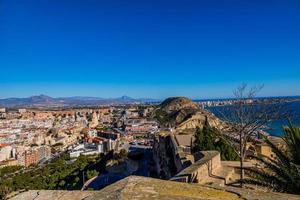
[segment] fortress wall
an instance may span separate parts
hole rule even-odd
[[[212,174],[216,174],[217,170],[221,167],[221,164],[220,153],[216,151],[203,151],[200,153],[204,156],[199,160],[194,163],[190,166],[186,168],[170,179],[172,180],[182,182],[190,182],[199,183],[205,180],[211,176]]]

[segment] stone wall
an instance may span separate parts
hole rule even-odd
[[[159,177],[165,179],[169,179],[181,171],[185,168],[192,164],[190,160],[188,159],[186,155],[182,150],[183,149],[179,148],[173,134],[171,133],[167,133],[169,134],[161,134],[156,138],[154,142],[153,153],[153,157],[155,164],[155,170],[158,176]]]
[[[220,153],[216,151],[202,151],[201,154],[202,154],[202,158],[194,163],[190,166],[184,169],[173,177],[172,176],[171,180],[175,181],[193,183],[199,183],[204,181],[211,176],[211,175],[216,174],[217,170],[221,167],[221,164]]]

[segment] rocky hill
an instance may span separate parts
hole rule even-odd
[[[202,109],[195,103],[191,100],[185,97],[173,97],[165,100],[154,110],[153,117],[159,121],[162,126],[167,126],[175,127],[180,130],[194,129],[198,127],[202,127],[207,119],[210,125],[219,129],[221,129],[224,125],[224,123],[208,111]]]
[[[168,113],[170,113],[174,111],[182,110],[184,109],[195,110],[199,109],[199,106],[191,100],[185,97],[170,97],[165,100],[160,104],[160,108]]]

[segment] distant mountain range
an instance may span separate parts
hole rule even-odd
[[[115,98],[88,97],[83,96],[65,97],[60,97],[54,98],[46,95],[40,94],[42,95],[33,96],[26,98],[10,98],[0,99],[0,107],[13,108],[33,108],[40,107],[44,108],[59,107],[77,107],[92,106],[115,105],[131,104],[150,103],[161,103],[161,100],[148,98],[132,98],[126,95],[121,97]],[[289,97],[261,97],[257,99],[283,99],[287,100],[300,99],[300,96],[293,96]],[[192,100],[195,102],[207,101],[208,99],[203,100]],[[212,101],[221,100],[230,100],[228,99],[211,99]]]
[[[40,95],[36,96],[32,96],[27,98],[12,98],[0,99],[0,107],[14,108],[18,108],[22,107],[26,108],[35,107],[66,107],[87,106],[110,105],[132,104],[145,103],[151,103],[160,102],[159,100],[153,99],[141,98],[137,99],[126,96],[124,96],[117,98],[111,98],[89,97],[80,96],[72,97],[61,97],[55,98],[45,95]]]

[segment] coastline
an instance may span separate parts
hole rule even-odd
[[[288,102],[284,102],[283,105],[284,109],[283,112],[285,112],[289,113],[289,117],[292,119],[292,123],[296,125],[300,126],[300,101],[290,101]],[[280,118],[282,119],[275,120],[270,123],[268,127],[264,130],[263,131],[267,133],[271,136],[281,137],[283,134],[283,132],[282,127],[288,125],[288,119],[286,118]],[[232,106],[230,105],[227,105],[223,106],[214,106],[204,108],[206,109],[214,114],[215,116],[220,117],[221,110],[222,108]]]

